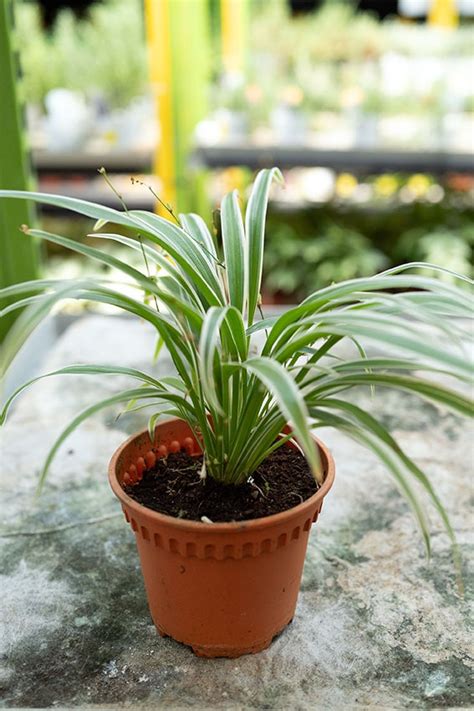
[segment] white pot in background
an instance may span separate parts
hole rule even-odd
[[[216,111],[215,115],[218,122],[221,138],[224,143],[237,143],[247,140],[249,133],[249,120],[245,111],[233,110],[223,108]]]
[[[306,142],[308,131],[308,121],[307,116],[299,109],[291,106],[281,105],[274,108],[270,115],[270,123],[276,141],[285,144],[290,144],[294,145],[303,144]]]
[[[155,127],[156,123],[153,119],[155,110],[151,97],[147,96],[143,96],[134,98],[127,107],[113,110],[109,117],[112,130],[116,137],[116,146],[122,149],[135,149],[141,146],[153,145],[156,141],[156,127],[152,137],[150,129]]]
[[[474,152],[474,114],[466,112],[449,112],[442,117],[441,130],[441,139],[442,143],[441,148],[448,151],[467,152]]]
[[[69,150],[81,147],[91,129],[93,122],[93,112],[87,104],[83,95],[77,92],[59,88],[49,91],[45,99],[47,114],[45,122],[46,145],[49,150]]]
[[[378,143],[378,136],[379,116],[373,113],[357,112],[355,116],[355,145],[357,148],[372,149],[376,147]]]

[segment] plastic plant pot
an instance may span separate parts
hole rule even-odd
[[[333,483],[335,471],[333,459],[326,447],[314,437],[324,467],[324,482],[315,494],[297,506],[274,515],[252,520],[226,523],[205,523],[171,517],[146,508],[127,495],[122,486],[124,476],[146,466],[152,466],[156,458],[184,448],[190,455],[199,455],[201,451],[188,425],[178,418],[158,424],[155,431],[155,442],[151,448],[147,430],[132,436],[114,453],[109,466],[109,479],[114,492],[121,502],[124,513],[135,534],[151,615],[159,633],[190,646],[197,655],[208,657],[235,657],[260,651],[269,646],[273,638],[285,628],[294,616],[311,525],[318,519],[323,500]]]

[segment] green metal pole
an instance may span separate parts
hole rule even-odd
[[[197,209],[197,203],[200,190],[200,179],[198,175],[190,173],[189,155],[192,148],[194,131],[198,121],[206,116],[208,108],[210,58],[208,0],[173,0],[170,4],[170,30],[172,65],[172,94],[175,136],[175,170],[178,208],[184,212]]]
[[[0,0],[0,189],[30,189],[30,177],[24,140],[23,119],[18,97],[18,68],[13,35],[13,0]],[[33,208],[23,201],[13,200],[0,200],[0,288],[19,282],[35,278],[38,270],[38,247],[32,238],[21,233],[18,228],[23,224],[33,225],[34,215]],[[0,342],[11,325],[13,318],[8,317],[0,320]]]
[[[189,157],[193,144],[193,137],[196,124],[207,115],[211,52],[209,44],[209,0],[145,0],[145,13],[150,62],[150,75],[157,101],[161,138],[156,161],[156,172],[162,182],[162,198],[176,210],[183,212],[197,209],[202,189],[202,174],[190,171]],[[167,212],[159,210],[165,216],[169,216]]]

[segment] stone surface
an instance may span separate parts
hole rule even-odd
[[[356,399],[383,417],[407,452],[426,469],[449,511],[463,551],[466,597],[459,597],[447,536],[432,512],[434,558],[428,564],[413,517],[380,464],[369,453],[332,430],[320,434],[333,450],[337,467],[336,482],[311,537],[295,622],[263,653],[234,660],[207,660],[194,657],[188,648],[158,636],[149,616],[133,537],[105,480],[108,457],[127,433],[142,426],[141,414],[99,413],[70,437],[55,461],[42,498],[34,498],[37,475],[47,449],[69,418],[92,401],[129,385],[128,377],[60,377],[39,382],[18,402],[1,436],[1,528],[0,683],[3,707],[88,706],[110,708],[128,707],[251,709],[451,708],[468,706],[473,653],[468,626],[470,599],[468,561],[472,540],[469,515],[473,453],[472,430],[458,419],[414,398],[381,390],[373,401],[370,394],[360,393]],[[155,343],[152,332],[139,322],[111,317],[90,316],[69,327],[40,369],[46,371],[71,362],[111,362],[146,368]],[[171,371],[171,363],[163,355],[157,372]]]

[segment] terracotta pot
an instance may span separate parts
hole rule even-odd
[[[135,533],[151,614],[159,633],[191,646],[196,655],[211,657],[235,657],[265,649],[293,618],[297,600],[310,528],[319,515],[323,499],[331,487],[334,479],[334,462],[328,450],[317,440],[325,472],[324,484],[314,495],[296,507],[274,515],[248,521],[210,524],[174,518],[148,509],[130,498],[124,491],[121,484],[125,474],[131,471],[134,477],[138,459],[138,477],[143,466],[143,457],[151,466],[153,458],[184,447],[191,454],[199,454],[200,450],[187,424],[177,418],[160,424],[156,428],[154,445],[151,450],[148,432],[144,431],[129,438],[114,454],[109,465],[109,478],[113,491],[120,500],[126,518]]]

